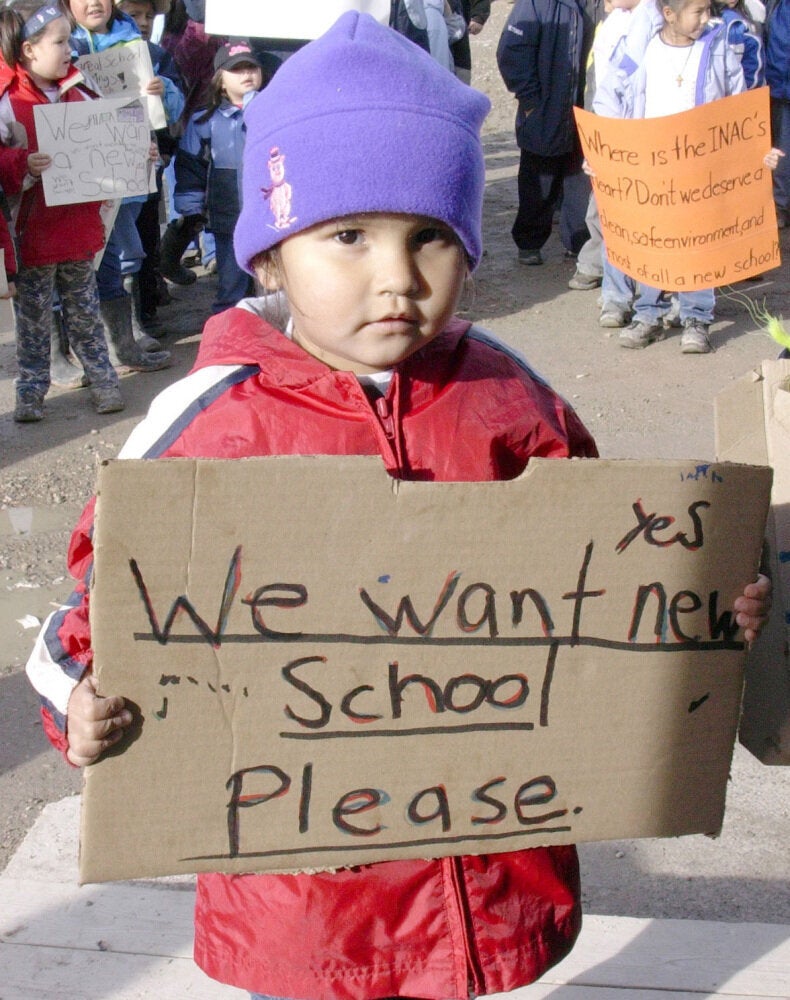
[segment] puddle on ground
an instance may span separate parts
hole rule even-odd
[[[78,518],[81,510],[79,506],[71,504],[59,504],[54,506],[36,507],[20,506],[3,508],[0,512],[0,536],[27,536],[65,529],[72,529]]]

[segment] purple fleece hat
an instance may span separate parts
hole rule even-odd
[[[300,49],[280,67],[267,87],[251,101],[245,114],[247,134],[243,163],[243,206],[235,231],[235,254],[240,267],[252,274],[251,261],[257,254],[318,223],[349,214],[388,212],[434,217],[453,227],[475,268],[482,254],[481,222],[484,181],[484,158],[479,132],[490,105],[487,97],[462,83],[414,43],[365,14],[346,11],[324,35]]]

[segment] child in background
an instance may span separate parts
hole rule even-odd
[[[741,92],[746,88],[738,52],[728,45],[725,26],[709,24],[709,0],[667,0],[661,11],[662,17],[653,21],[653,32],[639,60],[627,59],[612,69],[599,84],[593,104],[595,113],[608,117],[643,118],[666,116],[689,110],[696,105]],[[662,290],[639,284],[634,305],[634,321],[620,333],[619,343],[624,348],[641,349],[665,337],[664,319],[670,308],[670,299]],[[709,334],[715,299],[713,289],[678,294],[680,322],[683,328],[681,352],[691,354],[705,354],[712,350]],[[614,269],[608,263],[605,270]]]
[[[490,103],[410,42],[366,15],[345,13],[326,34],[290,57],[248,109],[243,207],[234,238],[238,263],[268,290],[285,294],[292,319],[284,331],[264,320],[262,300],[248,300],[208,320],[193,373],[163,392],[122,451],[122,457],[243,457],[292,454],[378,455],[391,476],[406,480],[487,481],[517,478],[532,457],[595,456],[595,445],[571,408],[534,375],[522,358],[485,332],[453,316],[466,276],[480,261],[485,166],[479,130]],[[555,845],[489,855],[385,862],[312,875],[198,875],[195,958],[208,975],[259,995],[346,1000],[401,996],[460,998],[512,990],[537,978],[569,951],[580,927],[580,900],[575,848]],[[90,765],[120,740],[132,717],[121,696],[99,694],[92,676],[87,585],[82,582],[72,602],[46,623],[27,670],[44,701],[43,720],[50,737],[74,765]],[[752,638],[766,613],[768,583],[762,579],[735,602],[739,623]],[[72,570],[84,579],[92,562],[89,507],[71,543]]]
[[[131,297],[124,288],[124,278],[139,271],[144,253],[136,225],[136,219],[147,195],[122,199],[97,274],[100,310],[112,356],[115,362],[133,371],[148,372],[161,370],[171,364],[171,353],[160,349],[156,341],[149,339],[139,345],[135,337]],[[67,0],[76,25],[71,38],[73,54],[77,56],[106,50],[114,46],[140,40],[140,33],[134,21],[114,6],[112,0]],[[146,86],[146,93],[163,98],[166,107],[173,93],[164,77],[155,76]]]
[[[175,209],[192,232],[204,223],[215,239],[218,285],[212,312],[216,313],[234,305],[253,291],[250,275],[238,267],[233,250],[233,233],[241,208],[241,169],[245,140],[243,108],[264,83],[262,70],[249,43],[241,40],[224,45],[217,53],[214,60],[215,73],[209,86],[207,105],[192,116],[180,141],[175,160]]]
[[[613,53],[628,32],[631,12],[641,0],[604,0],[604,19],[596,25],[585,90],[585,108],[590,109],[597,83],[608,71]],[[605,254],[599,216],[594,195],[590,193],[585,221],[590,237],[578,251],[576,269],[567,286],[572,290],[587,291],[604,285],[601,296],[602,318],[608,309],[604,271]]]
[[[743,0],[712,0],[711,7],[712,14],[726,25],[728,44],[739,52],[745,80],[746,90],[765,85],[764,53],[761,40],[762,28],[765,18],[765,9],[760,0],[753,0],[748,4]]]
[[[175,153],[177,142],[171,130],[176,128],[185,106],[184,86],[174,59],[166,49],[150,40],[156,14],[168,13],[171,0],[116,0],[118,8],[134,21],[149,50],[154,74],[162,78],[165,86],[165,104],[168,127],[155,131],[161,164],[157,169],[157,191],[142,204],[136,223],[144,255],[139,272],[133,278],[132,296],[135,318],[140,325],[146,327],[155,321],[158,306],[169,302],[170,298],[160,271],[160,206],[163,194],[162,175],[164,167]]]
[[[205,0],[174,0],[166,17],[160,44],[172,54],[185,84],[186,103],[182,118],[183,127],[204,102],[206,92],[213,73],[213,59],[227,38],[208,34],[204,30]],[[183,265],[181,261],[186,252],[193,253],[208,271],[216,270],[216,255],[213,237],[205,231],[200,239],[201,227],[190,225],[176,213],[173,204],[175,181],[174,160],[165,171],[166,188],[168,195],[168,225],[162,237],[161,250],[161,272],[168,281],[182,286],[196,282],[196,275],[192,269]]]
[[[21,423],[42,421],[44,414],[43,402],[50,386],[50,356],[53,325],[53,303],[56,291],[68,322],[72,347],[87,375],[96,412],[109,414],[124,409],[117,376],[111,364],[99,312],[93,258],[105,242],[98,202],[47,207],[39,177],[50,164],[50,157],[37,151],[34,106],[91,99],[96,96],[81,88],[82,75],[72,66],[69,39],[71,25],[63,8],[57,3],[41,4],[40,0],[19,0],[0,11],[0,134],[5,145],[18,144],[21,130],[26,149],[18,152],[26,160],[27,178],[17,177],[23,191],[14,212],[21,262],[16,281],[16,337],[18,370],[14,419]]]

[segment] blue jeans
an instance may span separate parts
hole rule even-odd
[[[114,224],[108,237],[105,249],[96,277],[100,301],[106,301],[124,296],[123,280],[125,276],[138,273],[145,255],[136,225],[137,218],[142,208],[142,202],[123,202],[120,207]]]
[[[631,310],[636,294],[636,282],[609,262],[604,248],[603,253],[603,274],[601,290],[602,306],[613,305],[626,312]]]
[[[667,293],[639,283],[637,287],[637,295],[634,305],[634,317],[636,321],[652,325],[660,321],[669,310],[671,296]],[[713,320],[715,296],[713,288],[698,291],[677,293],[681,324],[694,320],[709,326]]]
[[[217,313],[234,306],[242,299],[250,295],[252,290],[251,277],[239,267],[236,261],[233,245],[233,233],[213,233],[216,246],[217,276],[218,280],[217,294],[212,307],[212,313]]]

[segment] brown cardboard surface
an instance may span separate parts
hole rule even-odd
[[[740,741],[765,764],[790,765],[790,361],[765,361],[758,371],[752,372],[716,398],[716,451],[721,460],[757,462],[770,465],[774,472],[771,506],[768,517],[766,537],[766,567],[773,580],[773,606],[769,622],[747,657],[742,717],[739,732]]]
[[[138,712],[136,738],[121,752],[86,770],[81,840],[81,877],[85,881],[208,870],[248,871],[326,868],[393,858],[494,852],[551,843],[717,831],[720,825],[742,690],[743,647],[731,615],[732,602],[757,571],[770,489],[770,469],[734,465],[534,460],[520,480],[492,483],[416,483],[391,480],[377,458],[283,457],[237,461],[183,460],[110,462],[100,470],[91,615],[99,690],[126,695]],[[137,517],[141,497],[156,497],[157,521]]]

